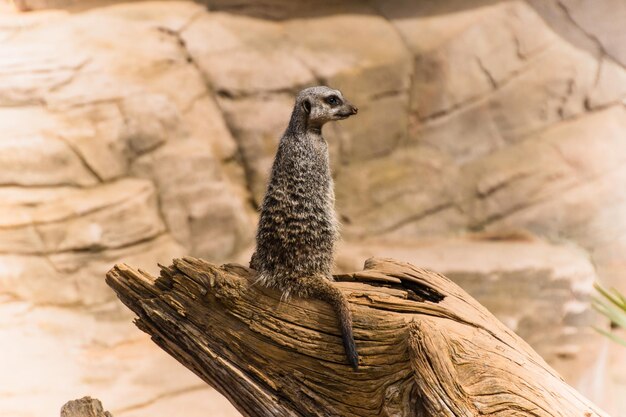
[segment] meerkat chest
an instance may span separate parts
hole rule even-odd
[[[333,184],[329,166],[327,147],[323,139],[303,136],[288,138],[282,142],[276,159],[268,192],[266,209],[271,205],[275,205],[277,210],[282,210],[281,222],[292,218],[306,218],[312,221],[318,217],[325,217],[323,213],[333,209]]]
[[[308,200],[311,204],[322,203],[332,191],[333,184],[328,162],[324,157],[314,157],[303,161],[295,176],[291,178],[290,187],[293,192],[302,193],[302,197]]]

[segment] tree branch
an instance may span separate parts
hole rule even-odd
[[[353,311],[355,337],[361,360],[360,368],[355,371],[347,364],[335,315],[329,306],[320,301],[296,299],[281,302],[279,293],[254,284],[254,271],[239,265],[229,264],[220,267],[194,258],[175,259],[171,267],[163,267],[159,279],[123,264],[115,266],[107,275],[107,282],[127,306],[137,314],[136,324],[162,348],[227,397],[244,416],[264,417],[289,416],[481,416],[590,417],[606,415],[564,382],[529,346],[456,285],[441,275],[393,260],[369,259],[364,271],[338,276],[338,285],[350,300]]]

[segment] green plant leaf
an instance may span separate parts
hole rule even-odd
[[[593,308],[612,322],[622,328],[626,330],[626,298],[620,292],[613,288],[607,289],[598,283],[594,283],[594,287],[598,292],[599,296],[592,296],[591,299]],[[599,333],[605,336],[613,341],[626,347],[626,341],[612,332],[594,326],[593,328]]]
[[[608,290],[602,286],[598,283],[594,283],[594,287],[602,296],[613,304],[617,307],[626,312],[626,301],[622,295],[618,291],[613,288]]]
[[[626,312],[614,306],[614,305],[596,297],[592,297],[592,305],[594,309],[614,323],[621,327],[626,329]]]
[[[626,347],[626,340],[625,340],[614,334],[610,332],[603,329],[601,329],[595,326],[593,326],[594,330],[607,337],[615,342],[620,344]]]

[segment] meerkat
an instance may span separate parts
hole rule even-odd
[[[340,91],[323,86],[305,88],[297,96],[288,126],[279,143],[266,193],[262,203],[256,241],[256,249],[249,265],[258,272],[258,283],[281,290],[284,299],[293,296],[318,299],[328,302],[333,308],[339,319],[344,347],[349,362],[354,368],[358,368],[358,358],[352,330],[352,318],[347,299],[333,283],[332,271],[335,244],[339,236],[334,206],[334,191],[329,162],[328,144],[322,135],[322,128],[327,122],[345,119],[357,113],[358,109],[344,98]]]

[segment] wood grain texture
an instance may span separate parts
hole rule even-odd
[[[540,417],[571,416],[590,417],[607,415],[569,386],[523,341],[456,285],[442,275],[389,259],[369,259],[364,271],[337,276],[338,285],[350,300],[354,318],[354,331],[360,356],[360,367],[356,372],[347,364],[335,316],[327,304],[313,300],[292,299],[280,302],[280,293],[254,284],[254,271],[240,265],[230,264],[219,266],[194,258],[175,259],[172,266],[163,268],[158,279],[124,264],[116,265],[107,275],[107,281],[125,305],[137,314],[136,324],[167,352],[227,397],[244,416],[456,416],[531,416]]]

